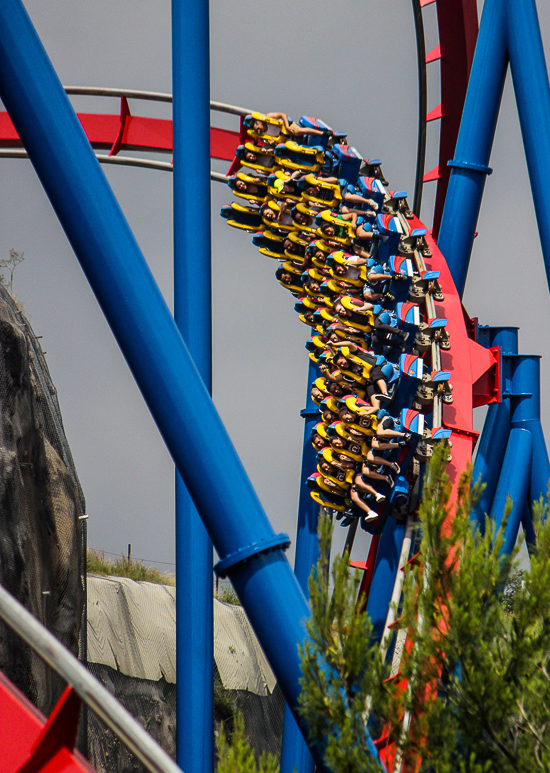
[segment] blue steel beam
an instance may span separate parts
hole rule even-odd
[[[318,529],[319,506],[311,497],[306,482],[316,467],[316,453],[310,440],[313,428],[320,418],[319,410],[311,398],[311,386],[320,373],[316,364],[309,358],[306,400],[306,408],[301,412],[304,419],[304,434],[301,472],[294,572],[305,596],[308,597],[308,582],[311,571],[319,556],[317,528]],[[295,769],[299,773],[313,773],[314,762],[289,708],[285,705],[281,762],[281,773],[292,773]]]
[[[459,294],[463,294],[487,174],[492,170],[488,167],[507,69],[505,3],[501,0],[485,0],[479,32],[454,159],[449,164],[452,168],[438,240],[438,245],[445,257]]]
[[[228,572],[289,705],[297,706],[300,671],[297,644],[305,638],[304,623],[311,614],[307,602],[282,550],[288,541],[285,535],[275,535],[191,357],[46,54],[20,0],[4,0],[0,5],[0,94],[50,200],[196,506],[219,555],[229,563]],[[315,751],[317,764],[322,761]]]
[[[210,393],[212,387],[211,316],[210,146],[209,0],[172,0],[173,144],[174,300],[175,320],[204,383]],[[176,681],[176,744],[178,765],[187,773],[211,773],[214,769],[213,624],[213,553],[211,541],[181,477],[176,469]],[[193,136],[193,153],[189,152],[188,142]]]
[[[384,526],[379,545],[366,610],[372,621],[376,638],[381,641],[393,591],[396,575],[399,568],[399,560],[405,532],[405,523],[399,523],[393,518],[389,517]]]
[[[477,450],[473,471],[473,481],[480,480],[485,484],[485,488],[471,516],[471,520],[477,522],[484,531],[485,518],[491,513],[491,507],[497,487],[500,473],[504,459],[510,428],[510,398],[503,395],[500,403],[489,406]],[[489,347],[499,346],[501,350],[501,373],[505,372],[503,358],[507,355],[516,355],[518,351],[518,329],[514,327],[479,327],[480,335],[487,339],[483,344]]]
[[[512,393],[511,404],[511,428],[526,429],[531,433],[533,446],[533,460],[529,492],[529,503],[547,495],[550,476],[550,463],[540,418],[540,357],[536,355],[521,355],[514,359],[511,389]]]
[[[550,88],[535,0],[506,0],[507,23],[507,38],[511,69],[533,198],[548,282],[550,286],[550,190],[548,184],[550,177],[550,133],[547,129],[550,125]]]
[[[528,495],[531,473],[532,451],[533,447],[532,436],[528,430],[515,428],[510,431],[508,444],[491,512],[498,530],[502,526],[508,498],[511,498],[511,507],[505,527],[502,553],[509,555],[512,551],[516,543],[525,502]]]
[[[39,39],[20,0],[4,0],[0,5],[0,96],[101,307],[220,557],[218,570],[229,576],[304,736],[308,735],[297,709],[301,671],[297,645],[305,639],[305,625],[312,612],[283,552],[289,544],[287,535],[275,535],[177,327]],[[312,754],[318,767],[323,770],[321,750],[312,746]],[[380,758],[370,737],[367,744],[374,758]]]

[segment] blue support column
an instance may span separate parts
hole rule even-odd
[[[438,245],[445,257],[458,291],[461,296],[464,290],[472,247],[487,174],[491,171],[488,166],[501,100],[507,66],[505,5],[503,0],[485,0],[465,104],[454,159],[449,164],[452,168],[438,240]]]
[[[376,638],[381,641],[393,591],[397,571],[399,570],[399,560],[405,532],[405,523],[399,523],[390,517],[385,524],[381,537],[376,558],[375,566],[366,609],[372,621]]]
[[[548,130],[550,123],[550,88],[535,0],[506,0],[508,48],[512,75],[537,221],[548,281],[550,286],[550,190],[548,184],[550,177],[550,134]]]
[[[531,473],[532,451],[532,437],[530,431],[523,429],[511,429],[507,448],[492,509],[492,514],[495,520],[497,529],[501,527],[503,520],[508,497],[512,499],[512,507],[507,520],[505,531],[505,538],[502,550],[503,553],[509,555],[512,551],[516,543],[525,501],[528,495]]]
[[[211,336],[210,132],[209,33],[209,0],[172,0],[173,135],[174,151],[173,189],[174,245],[174,298],[175,320],[205,385],[212,392]],[[181,477],[176,470],[176,662],[177,684],[176,725],[177,763],[187,773],[212,773],[214,766],[213,643],[213,557],[212,544]],[[193,136],[193,152],[189,153],[189,139]]]
[[[503,393],[501,403],[489,405],[477,451],[473,471],[473,478],[474,482],[480,479],[485,485],[485,489],[475,509],[471,515],[472,521],[476,521],[483,531],[486,517],[490,514],[506,450],[510,428],[510,398]],[[506,376],[505,372],[509,362],[505,355],[516,355],[518,351],[518,329],[514,327],[480,327],[480,340],[486,347],[501,346],[501,373],[504,385],[506,385]]]
[[[316,453],[311,442],[312,429],[320,419],[319,411],[311,397],[311,385],[319,375],[319,370],[310,358],[308,370],[306,408],[301,412],[305,420],[299,502],[294,572],[305,596],[308,597],[308,582],[311,571],[319,556],[317,531],[319,512],[319,506],[311,497],[306,482],[316,467]],[[297,773],[313,773],[314,762],[289,708],[285,705],[281,762],[281,773],[292,773],[296,769]]]
[[[275,535],[200,376],[81,127],[20,0],[4,0],[0,5],[0,96],[24,144],[39,177],[85,273],[220,556],[233,562],[228,570],[287,701],[295,708],[299,689],[299,662],[297,644],[304,639],[304,623],[311,612],[282,550],[288,541],[285,535]]]
[[[284,554],[289,538],[285,535],[275,535],[200,376],[87,139],[20,0],[4,0],[0,5],[0,95],[110,326],[217,551],[222,558],[218,566],[232,582],[289,704],[304,734],[308,734],[296,710],[299,688],[300,667],[297,644],[303,641],[310,608]],[[318,767],[322,768],[322,754],[315,747],[311,750]],[[379,758],[375,746],[368,741],[373,757]]]
[[[529,493],[529,504],[541,497],[546,497],[550,478],[550,464],[545,440],[540,419],[540,357],[536,355],[522,355],[515,358],[513,375],[512,379],[511,422],[512,428],[527,429],[531,433],[533,448],[533,461]]]

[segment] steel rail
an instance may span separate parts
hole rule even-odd
[[[172,94],[168,93],[129,89],[125,89],[79,86],[64,86],[65,93],[71,95],[118,97],[122,96],[128,98],[162,102],[167,103],[172,103],[173,99]],[[210,109],[214,111],[223,112],[241,116],[245,116],[250,114],[254,111],[222,102],[210,101]]]
[[[70,685],[86,705],[90,707],[106,726],[118,736],[132,754],[134,754],[150,773],[181,773],[181,769],[132,716],[62,644],[55,636],[51,633],[18,601],[0,584],[0,618],[49,666]]]
[[[130,166],[154,169],[173,172],[173,164],[169,162],[164,162],[152,160],[121,156],[110,156],[103,154],[96,154],[97,160],[103,164],[109,164],[125,166]],[[29,159],[28,155],[25,150],[17,149],[0,149],[0,158],[10,158]],[[213,181],[227,184],[227,177],[221,173],[210,170],[210,179]]]

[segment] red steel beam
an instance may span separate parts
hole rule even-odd
[[[77,116],[91,144],[94,149],[113,150],[113,155],[122,150],[169,153],[173,153],[172,120],[134,116],[130,115],[79,113]],[[211,158],[233,161],[236,149],[240,141],[240,133],[211,126]],[[7,113],[0,110],[0,148],[23,148],[22,143]],[[123,125],[122,137],[120,130]]]
[[[440,44],[441,119],[438,172],[439,176],[437,186],[432,234],[437,239],[451,170],[446,163],[453,158],[455,149],[478,32],[477,0],[436,0]]]

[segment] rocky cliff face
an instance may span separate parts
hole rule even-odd
[[[78,518],[85,513],[85,502],[65,436],[55,389],[40,346],[29,324],[5,289],[0,286],[0,582],[76,655],[78,655],[84,599],[82,521]],[[60,685],[41,661],[0,624],[0,669],[47,715],[59,697]]]

